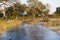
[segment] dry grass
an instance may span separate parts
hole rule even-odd
[[[33,18],[29,17],[31,18],[28,17],[26,18],[22,18],[10,20],[6,21],[4,20],[0,20],[0,30],[1,32],[5,32],[7,29],[17,26],[19,24],[25,23],[26,22],[32,24],[39,22],[41,22],[42,18]],[[47,22],[42,22],[43,26],[51,27],[52,26],[60,26],[60,19],[51,19]]]
[[[12,27],[14,27],[19,24],[21,23],[21,21],[14,19],[15,20],[10,20],[6,21],[0,20],[0,31],[3,32],[4,32],[8,29]]]

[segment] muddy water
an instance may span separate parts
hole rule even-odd
[[[9,29],[4,33],[1,35],[1,40],[60,40],[60,38],[58,34],[45,27],[42,26],[41,23],[37,23],[32,25],[28,24],[22,24],[17,26],[17,28],[13,28]]]

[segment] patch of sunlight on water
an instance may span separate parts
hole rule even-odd
[[[1,36],[2,39],[1,40],[60,40],[60,36],[58,35],[56,35],[58,34],[54,32],[47,28],[42,26],[41,23],[37,23],[32,25],[26,24],[18,25],[17,28],[13,28],[9,30],[8,29],[6,33],[3,33],[2,38]],[[3,38],[4,38],[5,39],[3,39]]]

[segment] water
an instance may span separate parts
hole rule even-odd
[[[40,23],[37,23],[32,25],[26,24],[18,25],[17,28],[13,28],[9,29],[4,33],[3,34],[1,37],[1,40],[60,40],[60,36],[58,35],[56,35],[58,34],[54,32],[47,28],[42,26]]]

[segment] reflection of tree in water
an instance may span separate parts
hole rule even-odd
[[[27,25],[29,24],[25,24],[21,25],[18,25],[17,28],[13,28],[7,31],[7,35],[8,37],[6,38],[10,38],[7,40],[59,40],[59,39],[58,35],[54,32],[50,31],[50,29],[43,27],[39,24]]]

